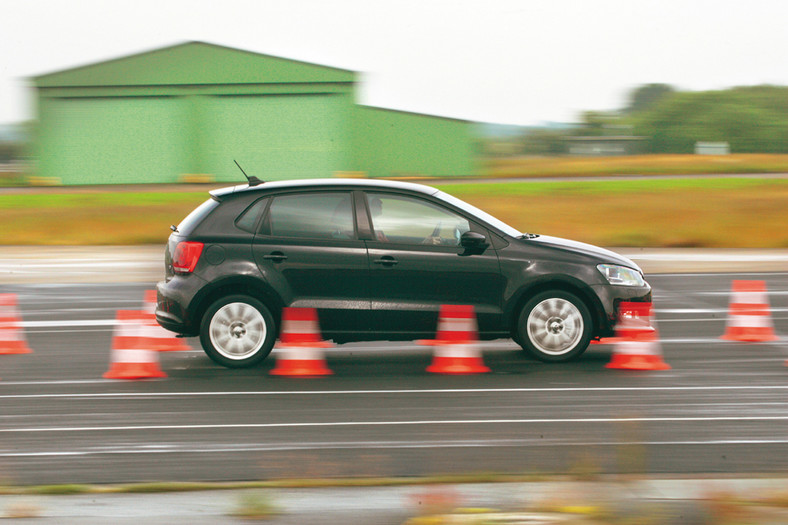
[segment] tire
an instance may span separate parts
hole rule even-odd
[[[268,356],[274,345],[277,335],[276,323],[268,308],[257,299],[243,295],[231,295],[218,300],[209,307],[203,316],[200,327],[200,340],[206,354],[216,363],[229,368],[248,368],[259,364]]]
[[[586,305],[572,293],[557,290],[542,292],[530,299],[523,307],[518,318],[514,339],[532,356],[544,362],[565,362],[576,358],[586,350],[591,340],[592,326],[591,315]]]

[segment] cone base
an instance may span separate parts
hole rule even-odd
[[[132,364],[121,364],[117,365],[113,365],[108,372],[102,375],[106,379],[114,379],[135,380],[153,378],[165,378],[168,376],[156,366],[142,364],[138,365]]]
[[[0,355],[23,354],[28,354],[34,352],[22,342],[16,343],[6,344],[0,346]]]
[[[192,349],[191,347],[176,340],[172,342],[164,342],[154,343],[152,346],[152,350],[160,352],[170,352],[191,351]]]
[[[729,341],[748,342],[772,342],[780,340],[773,332],[769,333],[751,333],[741,332],[743,333],[728,332],[721,336],[720,339]]]
[[[333,372],[325,366],[324,362],[320,360],[280,360],[277,363],[276,367],[269,372],[270,375],[293,377],[313,377],[333,375]]]
[[[325,341],[285,341],[281,340],[277,341],[274,347],[275,349],[290,348],[322,348],[324,349],[331,348],[334,346],[331,342]]]
[[[606,368],[611,369],[642,370],[668,370],[672,368],[660,358],[656,356],[637,356],[625,355],[623,356],[615,356],[611,362],[606,365]]]
[[[430,373],[453,375],[459,375],[487,373],[492,370],[483,364],[479,358],[454,358],[436,357],[431,365],[427,367],[426,371]]]
[[[465,339],[449,340],[429,339],[427,340],[417,340],[415,341],[417,345],[428,346],[439,346],[462,345],[468,345],[477,344],[479,341],[476,339]]]

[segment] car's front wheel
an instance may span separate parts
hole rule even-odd
[[[591,339],[592,325],[590,312],[584,303],[572,293],[558,290],[539,293],[528,301],[521,310],[516,329],[516,341],[529,353],[538,359],[547,362],[563,362],[576,358],[586,350]]]
[[[277,332],[274,318],[266,306],[257,299],[243,295],[232,295],[218,300],[209,307],[202,318],[200,334],[200,338],[204,351],[215,362],[226,367],[235,368],[244,368],[256,365],[263,361],[271,351],[276,340]]]

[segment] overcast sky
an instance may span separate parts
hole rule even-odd
[[[532,125],[548,121],[571,122],[584,110],[608,110],[623,107],[632,88],[645,83],[669,83],[681,89],[700,90],[766,83],[788,85],[788,0],[394,0],[134,0],[0,0],[0,124],[34,117],[32,92],[28,77],[158,48],[192,39],[263,53],[360,71],[359,103],[486,122]]]

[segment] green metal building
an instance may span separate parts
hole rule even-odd
[[[471,122],[356,105],[354,72],[199,42],[187,43],[33,78],[37,93],[39,127],[36,142],[37,180],[55,184],[101,184],[168,183],[183,181],[237,181],[242,177],[232,160],[236,159],[248,173],[269,180],[347,175],[377,177],[414,176],[461,176],[475,173]]]

